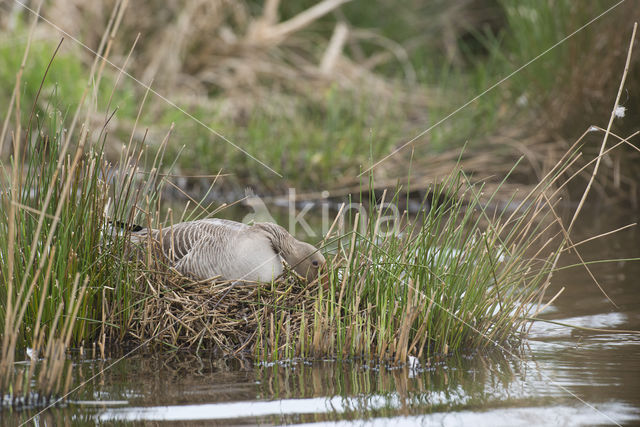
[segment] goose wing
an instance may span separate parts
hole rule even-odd
[[[146,229],[132,233],[131,238],[132,242],[144,244],[150,240],[160,248],[163,255],[172,262],[178,262],[194,250],[203,239],[213,238],[216,241],[210,242],[220,249],[227,242],[231,241],[237,233],[248,227],[243,224],[231,221],[218,219],[204,219],[200,220],[179,223],[160,229]]]
[[[268,281],[282,273],[282,264],[279,255],[274,251],[270,241],[266,237],[248,231],[250,227],[244,224],[220,219],[206,219],[181,223],[159,230],[152,230],[151,237],[161,249],[163,254],[174,267],[183,274],[202,280],[218,276],[224,279],[235,280]],[[148,239],[147,231],[136,233],[136,239]]]

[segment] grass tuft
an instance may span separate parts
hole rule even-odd
[[[350,224],[351,232],[326,235],[328,258],[328,288],[315,283],[307,285],[293,274],[271,284],[192,283],[167,271],[160,281],[157,271],[143,279],[153,292],[133,323],[137,325],[133,335],[140,341],[154,341],[174,347],[215,349],[223,354],[250,354],[260,360],[279,360],[299,357],[380,360],[402,365],[411,356],[428,358],[491,347],[512,346],[525,336],[525,325],[545,293],[548,278],[555,265],[554,260],[564,241],[552,213],[547,191],[564,169],[560,163],[534,193],[529,194],[518,210],[489,208],[493,204],[480,202],[483,184],[472,184],[464,173],[457,171],[435,188],[429,199],[443,201],[431,207],[426,200],[420,217],[408,220],[405,216],[401,228],[390,227],[391,209],[397,205],[400,190],[389,201],[373,200],[367,213],[343,214],[335,221]]]

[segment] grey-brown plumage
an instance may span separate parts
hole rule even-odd
[[[163,255],[173,267],[183,274],[201,280],[217,277],[223,280],[240,280],[269,282],[284,272],[283,260],[300,275],[311,281],[317,277],[319,268],[325,264],[325,259],[315,247],[307,243],[298,241],[281,226],[270,223],[259,223],[252,226],[232,221],[220,219],[203,219],[201,220],[179,223],[160,230],[155,229],[132,232],[131,237],[132,242],[145,244],[151,239],[161,250]]]

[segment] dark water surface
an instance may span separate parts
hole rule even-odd
[[[48,410],[29,421],[29,425],[121,424],[126,425],[265,425],[294,424],[368,426],[442,425],[447,426],[640,425],[640,335],[632,333],[609,333],[576,329],[537,321],[522,349],[516,353],[496,351],[486,355],[477,354],[450,358],[445,364],[426,369],[420,366],[392,369],[351,362],[318,361],[311,363],[300,361],[255,365],[247,360],[214,358],[206,354],[136,354],[101,372],[116,359],[106,361],[79,359],[76,366],[76,385],[100,372],[98,376],[73,394],[68,405]],[[607,301],[582,267],[556,273],[550,294],[555,294],[563,285],[566,289],[542,317],[565,323],[599,329],[640,330],[640,262],[613,262],[593,265],[592,270],[618,308]],[[640,257],[640,235],[638,226],[617,234],[579,247],[584,260]],[[631,213],[621,220],[597,214],[583,222],[575,241],[637,220]],[[17,425],[30,419],[36,412],[24,411],[0,416],[3,425]],[[565,265],[575,262],[570,256],[563,259]]]

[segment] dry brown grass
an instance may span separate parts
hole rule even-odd
[[[279,1],[267,0],[258,12],[250,2],[230,0],[174,0],[169,2],[159,1],[127,2],[117,38],[113,39],[114,63],[121,64],[138,34],[142,35],[132,55],[130,70],[141,82],[149,83],[173,94],[172,98],[186,104],[207,103],[210,94],[223,94],[222,109],[227,108],[231,116],[247,113],[261,103],[268,103],[277,108],[292,102],[291,94],[313,97],[319,94],[318,90],[336,84],[345,89],[367,88],[370,92],[386,99],[397,98],[402,90],[402,97],[424,103],[426,97],[413,95],[395,83],[375,74],[373,57],[392,48],[397,51],[376,60],[375,65],[401,60],[403,67],[410,67],[402,47],[391,43],[379,47],[374,54],[355,60],[345,54],[346,48],[370,39],[374,33],[361,32],[341,20],[335,25],[332,38],[321,34],[313,26],[326,15],[332,13],[349,0],[323,0],[288,19],[281,19],[278,13]],[[86,2],[79,0],[57,0],[45,7],[44,14],[63,29],[81,39],[90,47],[96,47],[115,2]],[[282,98],[283,102],[274,102],[273,97]]]
[[[259,340],[272,339],[273,318],[274,309],[279,306],[297,308],[306,301],[313,300],[318,284],[307,285],[303,280],[291,275],[274,283],[193,282],[179,276],[174,272],[166,272],[160,281],[157,274],[145,275],[141,282],[146,289],[143,309],[137,311],[137,318],[132,320],[130,333],[136,342],[150,341],[176,347],[194,349],[203,348],[216,350],[225,355],[241,353],[254,354]],[[279,321],[285,320],[297,332],[304,321],[302,316],[311,316],[311,311],[304,315],[293,308],[287,319],[275,319]]]

